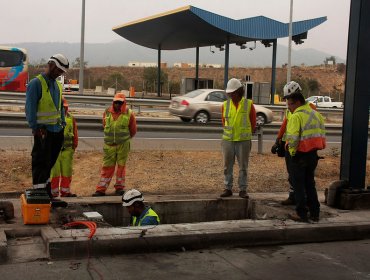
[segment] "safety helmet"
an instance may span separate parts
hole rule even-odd
[[[296,91],[301,91],[302,89],[298,83],[294,81],[291,81],[285,85],[283,89],[284,95],[283,99],[289,98],[288,97],[292,94],[298,92]]]
[[[69,107],[68,103],[65,97],[64,96],[62,97],[63,107]]]
[[[235,79],[237,78],[233,78],[228,81],[226,89],[226,93],[230,93],[234,92],[240,88],[243,87],[243,86],[240,81],[241,80]]]
[[[113,99],[113,101],[118,101],[125,102],[126,98],[124,93],[118,92],[120,93],[116,93]]]
[[[67,58],[62,54],[56,54],[52,56],[51,56],[48,62],[54,62],[57,67],[64,72],[66,72],[69,67],[69,62]]]
[[[122,206],[131,206],[134,202],[139,201],[144,201],[144,197],[143,197],[142,193],[135,189],[132,189],[128,191],[122,196],[122,202],[123,200]]]

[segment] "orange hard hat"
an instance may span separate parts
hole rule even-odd
[[[64,96],[62,98],[63,106],[65,107],[69,107],[68,103]]]
[[[116,93],[113,99],[113,101],[118,101],[125,102],[126,98],[124,93],[118,92],[120,93]]]

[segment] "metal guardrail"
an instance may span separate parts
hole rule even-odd
[[[154,131],[175,132],[218,133],[222,134],[222,127],[221,122],[212,122],[206,125],[203,125],[195,123],[184,123],[176,119],[167,119],[141,118],[137,117],[138,129],[140,131]],[[12,127],[27,128],[28,126],[24,113],[0,113],[0,127]],[[101,116],[97,116],[75,115],[76,121],[79,129],[90,130],[102,130],[102,120]],[[263,126],[263,133],[265,134],[276,135],[280,127],[281,123],[271,123]],[[342,135],[342,129],[341,125],[330,124],[326,126],[328,136],[329,135]]]
[[[72,94],[66,93],[65,95],[67,98],[69,103],[90,104],[105,106],[111,105],[113,96],[106,96],[86,95]],[[127,97],[127,103],[131,106],[139,107],[142,106],[147,106],[168,107],[170,104],[170,100],[157,99],[135,98]],[[0,100],[12,100],[25,101],[25,93],[0,92]],[[275,112],[282,112],[282,117],[287,106],[280,105],[261,105]],[[344,109],[334,109],[318,108],[318,111],[324,114],[342,114]]]

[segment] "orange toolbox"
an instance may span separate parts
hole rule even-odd
[[[49,222],[51,203],[50,205],[50,200],[48,196],[36,191],[31,190],[27,190],[24,194],[22,194],[20,198],[21,200],[21,207],[23,220],[24,224],[46,224]]]

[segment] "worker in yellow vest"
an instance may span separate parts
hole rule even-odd
[[[293,86],[286,96],[289,111],[292,113],[287,124],[286,139],[286,144],[290,157],[290,170],[289,174],[294,188],[296,207],[296,213],[289,215],[292,220],[306,222],[310,219],[313,221],[319,221],[320,207],[316,190],[314,177],[319,158],[317,152],[325,148],[326,144],[324,120],[321,114],[311,108],[304,98],[300,91],[293,91]],[[292,80],[287,87],[294,82]]]
[[[73,163],[73,158],[75,150],[78,145],[78,136],[76,120],[75,119],[68,109],[68,104],[67,100],[63,96],[63,105],[65,114],[66,124],[64,131],[64,138],[63,145],[57,160],[53,167],[51,171],[51,192],[53,197],[59,197],[59,193],[61,197],[76,197],[76,194],[70,192],[70,187],[72,179]]]
[[[62,85],[55,79],[66,72],[69,67],[68,59],[62,53],[51,56],[48,62],[46,71],[30,81],[27,88],[25,109],[27,121],[32,131],[34,138],[34,145],[32,151],[32,177],[34,189],[46,189],[51,198],[50,172],[54,164],[57,159],[63,143],[64,136],[63,129],[66,124],[64,113],[62,109]]]
[[[288,173],[289,191],[288,198],[281,201],[281,205],[295,205],[295,196],[291,178],[290,173],[290,156],[288,151],[285,151],[286,137],[286,129],[289,119],[292,114],[289,109],[286,109],[284,118],[278,133],[277,138],[275,144],[271,147],[271,152],[278,155],[280,157],[285,157],[286,168]],[[302,90],[301,86],[296,82],[293,81],[284,86],[283,91],[284,95],[283,100],[286,101],[286,97],[290,95],[293,92],[301,92]],[[308,103],[310,107],[314,110],[316,110],[316,106],[312,103]]]
[[[145,205],[144,200],[142,193],[135,189],[131,189],[124,194],[122,198],[122,205],[127,208],[128,211],[131,216],[130,222],[130,226],[140,226],[159,225],[160,221],[159,217],[155,211],[150,207]]]
[[[233,78],[228,81],[226,91],[229,97],[228,101],[225,101],[222,107],[223,136],[222,145],[224,164],[224,183],[225,187],[224,192],[219,196],[224,197],[232,196],[233,178],[233,168],[236,157],[239,165],[239,178],[238,182],[239,188],[239,196],[243,198],[248,198],[247,189],[248,182],[247,179],[248,164],[251,145],[252,134],[255,130],[256,126],[256,112],[252,101],[244,97],[244,87],[238,79]]]
[[[96,192],[92,196],[104,196],[112,178],[117,164],[116,177],[116,182],[114,186],[115,190],[115,194],[120,196],[124,194],[126,169],[125,168],[130,149],[130,139],[135,136],[137,129],[135,115],[126,105],[126,99],[124,93],[117,93],[114,97],[112,106],[105,110],[103,116],[104,138],[104,150],[103,166],[101,172],[101,178],[96,188]]]

